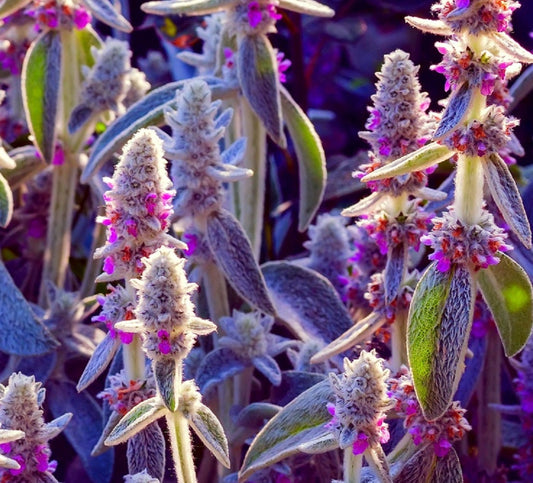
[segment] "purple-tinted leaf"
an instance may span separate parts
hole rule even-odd
[[[178,404],[178,398],[175,392],[175,385],[177,366],[178,362],[173,358],[163,358],[165,359],[154,360],[152,363],[153,372],[157,388],[160,395],[167,408],[172,412],[176,411]]]
[[[410,307],[407,340],[408,354],[416,393],[425,417],[430,420],[438,418],[445,412],[452,400],[464,368],[464,361],[473,314],[473,306],[475,297],[473,284],[468,270],[461,265],[454,265],[446,274],[438,271],[435,262],[429,266],[416,287]],[[447,357],[440,357],[444,353]]]
[[[465,82],[452,93],[450,97],[438,127],[433,137],[433,140],[440,140],[452,132],[465,118],[469,112],[472,104],[474,88],[470,86],[467,82]]]
[[[28,179],[33,177],[38,173],[44,170],[47,165],[44,160],[37,156],[37,152],[33,145],[26,145],[9,151],[10,158],[15,162],[15,166],[11,169],[2,169],[2,173],[5,177],[10,185],[11,189],[15,189]]]
[[[286,147],[286,141],[283,131],[283,125],[280,92],[280,86],[276,55],[266,35],[245,35],[239,38],[237,64],[239,80],[243,93],[253,110],[261,120],[272,140],[282,147]]]
[[[274,404],[262,402],[257,402],[250,404],[241,410],[236,418],[235,423],[238,426],[242,426],[254,429],[258,429],[264,425],[264,421],[272,418],[281,410],[280,406]]]
[[[33,374],[36,380],[44,383],[50,376],[57,362],[57,351],[55,351],[39,356],[27,357],[23,357],[17,366],[16,371],[20,371],[24,374]]]
[[[69,381],[50,380],[47,384],[47,404],[54,417],[60,417],[66,412],[71,412],[73,416],[69,423],[65,428],[64,433],[69,442],[80,457],[86,472],[94,483],[107,483],[111,481],[113,470],[114,452],[110,451],[95,458],[91,456],[91,450],[99,438],[101,430],[101,422],[102,418],[101,411],[94,399],[87,393],[78,393],[74,384]]]
[[[388,306],[397,298],[403,278],[408,254],[408,247],[404,242],[388,248],[387,260],[384,273],[385,291],[385,302]]]
[[[133,28],[126,18],[120,15],[109,0],[82,0],[94,16],[104,23],[123,32],[131,32]]]
[[[493,316],[507,356],[511,357],[521,350],[529,338],[533,323],[532,285],[525,271],[513,260],[505,254],[501,254],[499,263],[480,271],[478,275],[478,281],[483,297]]]
[[[100,376],[110,363],[117,351],[120,344],[120,339],[111,337],[110,333],[107,333],[105,337],[96,348],[83,372],[77,385],[77,390],[80,392],[85,389]]]
[[[273,298],[280,317],[285,325],[303,341],[313,337],[318,338],[327,343],[335,339],[352,326],[351,318],[333,286],[325,277],[312,270],[286,262],[268,262],[261,267],[268,288]]]
[[[165,439],[161,430],[157,422],[153,422],[128,440],[127,449],[128,471],[132,475],[146,470],[149,475],[162,481],[165,473]]]
[[[283,371],[281,384],[279,386],[271,388],[271,401],[278,406],[284,406],[308,389],[324,380],[325,376],[322,374],[302,371],[290,370],[288,371]]]
[[[250,243],[240,224],[232,214],[225,210],[221,210],[210,215],[207,221],[207,240],[216,262],[228,281],[236,291],[236,292],[253,306],[265,313],[274,316],[276,312],[265,284],[263,276],[254,258]]]
[[[7,181],[1,173],[0,176],[0,226],[4,228],[10,223],[13,212],[13,197],[11,189]]]
[[[281,377],[282,377],[280,368],[276,361],[271,357],[267,355],[262,356],[254,357],[252,361],[257,370],[263,374],[274,386],[278,386],[281,382]]]
[[[69,119],[68,124],[68,128],[69,134],[73,134],[81,128],[92,116],[94,111],[92,107],[82,104],[75,107],[71,113]]]
[[[199,366],[196,375],[195,380],[202,394],[208,394],[210,390],[223,381],[241,372],[249,366],[231,350],[226,348],[220,348],[212,351],[205,356]]]
[[[510,171],[505,162],[498,153],[494,153],[484,159],[483,166],[486,181],[493,199],[510,228],[522,242],[526,248],[531,248],[531,230],[521,197],[515,182]]]
[[[437,482],[458,483],[463,483],[463,474],[460,462],[454,448],[452,447],[446,456],[436,458],[436,464],[431,481]]]
[[[533,90],[533,66],[529,66],[520,76],[519,78],[514,81],[511,87],[509,92],[512,97],[508,110],[511,111],[522,102],[527,95]]]
[[[422,447],[411,456],[403,466],[399,474],[395,476],[394,481],[396,483],[417,483],[421,481],[427,481],[431,475],[432,470],[435,466],[436,455],[431,445],[422,446]]]
[[[57,124],[56,119],[59,104],[60,92],[62,53],[60,32],[56,30],[46,30],[33,42],[25,57],[22,69],[22,95],[28,126],[35,144],[42,156],[47,162],[51,163],[55,149]]]
[[[482,372],[483,365],[485,358],[487,347],[487,337],[476,337],[471,334],[468,347],[473,354],[473,357],[465,359],[465,371],[459,383],[456,393],[453,398],[454,401],[459,400],[462,408],[467,407],[477,385],[477,382]]]
[[[101,435],[99,439],[93,448],[91,452],[91,456],[97,456],[109,450],[111,448],[105,445],[104,442],[117,424],[121,420],[122,416],[116,411],[108,410],[109,414],[103,430]],[[110,406],[106,403],[103,403],[106,404],[108,408]]]

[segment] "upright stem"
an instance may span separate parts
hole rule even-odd
[[[390,362],[392,373],[398,372],[402,365],[408,365],[406,342],[408,312],[405,310],[400,310],[396,312],[394,322],[391,326],[391,344],[392,354]]]
[[[266,131],[261,121],[252,110],[246,99],[242,96],[241,107],[243,134],[247,140],[246,154],[244,160],[245,167],[253,170],[254,174],[251,178],[242,180],[238,183],[239,197],[239,220],[250,240],[255,258],[259,259],[261,244],[266,177]]]
[[[208,262],[203,267],[203,288],[204,288],[209,311],[210,319],[216,324],[221,317],[230,315],[230,311],[225,277],[216,265],[212,262]]]
[[[133,380],[144,380],[145,376],[145,356],[142,347],[142,341],[139,334],[135,334],[130,344],[123,344],[123,359],[125,374],[128,381]],[[127,290],[132,290],[128,279],[125,280]]]
[[[351,445],[344,449],[343,472],[343,483],[359,483],[360,479],[360,475],[362,464],[362,454],[354,455],[352,446]]]
[[[182,412],[178,411],[174,413],[167,413],[166,418],[168,427],[175,470],[178,483],[196,483],[197,481],[194,465],[191,441],[188,423]]]
[[[92,256],[96,248],[104,245],[106,240],[106,229],[104,225],[100,223],[96,223],[93,232],[93,239],[83,278],[80,289],[80,299],[81,299],[94,294],[95,281],[96,277],[100,274],[102,263],[101,259],[94,259]]]

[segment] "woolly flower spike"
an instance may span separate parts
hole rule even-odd
[[[476,271],[498,263],[497,253],[509,251],[513,247],[505,243],[507,236],[504,230],[495,225],[493,215],[484,209],[480,220],[477,224],[465,226],[456,216],[454,211],[451,207],[449,212],[443,213],[442,217],[437,217],[433,219],[434,226],[432,232],[420,238],[423,244],[433,247],[434,251],[428,258],[437,261],[437,269],[442,272],[448,271],[452,264],[466,264]]]
[[[387,442],[389,438],[388,425],[384,422],[385,416],[384,412],[392,405],[387,395],[386,381],[389,375],[389,371],[383,368],[383,361],[375,356],[374,352],[362,351],[360,356],[357,360],[351,361],[344,359],[344,373],[338,376],[330,372],[329,377],[332,389],[335,395],[335,404],[328,404],[328,409],[334,418],[326,425],[335,435],[342,450],[352,444],[354,454],[361,454],[368,448]]]
[[[415,393],[411,375],[408,369],[403,365],[398,376],[389,380],[390,390],[388,394],[395,403],[394,410],[399,416],[404,418],[404,426],[412,437],[415,446],[432,444],[436,456],[443,457],[447,455],[454,442],[462,439],[467,431],[471,430],[471,426],[464,417],[466,410],[461,408],[458,401],[453,402],[445,413],[438,419],[428,422],[423,415]]]
[[[0,451],[7,457],[17,462],[20,468],[0,469],[1,480],[15,483],[36,482],[56,482],[52,474],[57,466],[57,462],[49,460],[51,453],[49,448],[48,441],[59,434],[68,422],[72,414],[68,413],[47,424],[43,420],[43,412],[40,408],[44,400],[45,394],[45,389],[41,387],[41,383],[35,382],[34,376],[26,376],[20,373],[10,375],[8,387],[0,386],[0,424],[3,429],[22,431],[26,434],[24,438],[10,441],[0,445]]]
[[[129,290],[119,285],[116,286],[108,285],[109,293],[104,297],[99,295],[98,300],[102,308],[101,312],[96,316],[92,317],[92,321],[97,322],[101,322],[105,324],[112,339],[119,339],[122,343],[129,344],[133,341],[133,334],[125,332],[115,329],[114,325],[120,321],[134,319],[133,310],[135,303],[135,297]]]
[[[84,66],[83,72],[86,78],[82,86],[78,105],[71,114],[69,121],[69,130],[72,134],[88,121],[90,117],[104,112],[110,111],[118,116],[124,114],[127,106],[139,99],[149,90],[150,86],[143,73],[131,67],[130,60],[132,54],[127,42],[117,40],[109,37],[99,50],[92,45],[91,52],[96,64],[91,68]]]
[[[195,317],[194,308],[189,295],[197,288],[196,284],[188,283],[184,269],[185,260],[177,257],[172,249],[165,247],[161,247],[148,258],[142,260],[146,267],[141,280],[131,280],[132,285],[138,289],[138,303],[135,313],[137,320],[126,321],[116,325],[122,330],[129,330],[144,333],[144,349],[152,360],[168,359],[173,360],[182,360],[187,356],[195,342],[196,335],[206,335],[217,329],[213,322]]]
[[[131,278],[140,275],[144,267],[141,258],[148,256],[161,246],[166,245],[183,249],[187,246],[166,233],[172,212],[171,203],[174,192],[169,190],[172,185],[166,171],[166,161],[163,157],[162,144],[155,133],[151,130],[141,128],[125,146],[120,160],[117,165],[112,179],[107,178],[103,179],[111,189],[104,194],[106,205],[106,216],[97,220],[108,227],[108,238],[105,246],[95,251],[94,258],[104,258],[104,273],[97,278],[97,282]]]
[[[221,208],[224,196],[223,183],[235,181],[252,176],[252,170],[239,168],[235,166],[241,161],[245,151],[245,139],[239,139],[221,154],[218,141],[224,136],[225,129],[231,120],[233,110],[227,109],[215,118],[222,101],[211,101],[211,92],[207,84],[201,80],[192,80],[187,83],[182,92],[177,93],[177,111],[170,108],[165,112],[166,123],[172,128],[172,137],[160,130],[155,130],[163,141],[165,156],[172,161],[171,173],[177,193],[174,205],[175,212],[178,217],[195,216],[205,216]]]

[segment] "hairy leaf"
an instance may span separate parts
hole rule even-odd
[[[10,223],[13,212],[13,198],[11,189],[6,179],[0,173],[0,226],[4,228]]]
[[[0,145],[0,169],[6,169],[10,170],[16,167],[16,162],[12,159],[3,146]]]
[[[256,402],[250,404],[242,409],[239,413],[235,421],[236,426],[242,426],[256,429],[262,427],[265,420],[271,419],[273,417],[281,410],[280,406],[274,404],[262,402]]]
[[[72,418],[65,428],[64,433],[69,442],[80,457],[84,467],[89,476],[94,483],[107,483],[111,481],[113,469],[114,452],[110,451],[95,458],[91,456],[91,450],[100,437],[102,415],[99,407],[93,397],[86,393],[78,394],[74,384],[69,381],[59,381],[54,379],[47,382],[47,404],[55,418],[60,417],[67,411],[73,414]]]
[[[176,393],[176,388],[175,386],[177,366],[178,362],[173,358],[163,358],[165,359],[153,360],[152,364],[154,375],[154,377],[158,391],[167,408],[172,412],[177,410],[179,400]]]
[[[465,82],[452,93],[450,97],[438,127],[433,137],[433,140],[440,140],[452,132],[465,118],[469,112],[474,98],[473,94],[474,88],[470,86],[467,82]]]
[[[257,370],[263,374],[274,386],[278,386],[281,382],[282,374],[279,366],[275,360],[268,355],[261,355],[263,356],[254,357],[252,361]]]
[[[164,0],[162,1],[150,1],[141,5],[141,8],[144,12],[156,15],[162,15],[166,16],[175,15],[205,15],[229,8],[237,3],[235,0]]]
[[[533,89],[533,65],[527,68],[513,83],[509,90],[509,93],[512,97],[512,99],[508,109],[509,112],[519,105],[524,99]]]
[[[110,410],[108,404],[104,402],[104,417],[106,412],[109,412],[108,418],[106,422],[102,431],[99,439],[93,448],[91,452],[91,456],[97,456],[109,450],[111,448],[105,445],[104,442],[117,424],[118,424],[122,417],[118,412]]]
[[[337,449],[339,446],[337,439],[333,433],[327,433],[316,438],[305,442],[298,447],[298,451],[300,451],[309,454],[319,454]]]
[[[272,315],[277,314],[265,284],[263,276],[254,258],[249,240],[238,222],[232,214],[225,210],[220,210],[210,215],[207,221],[207,241],[218,266],[237,293],[255,307],[267,314]]]
[[[308,227],[319,207],[325,190],[327,176],[325,155],[321,141],[313,125],[285,88],[281,87],[281,106],[284,120],[286,124],[295,150],[299,171],[299,206],[298,228],[301,233]]]
[[[380,444],[377,445],[369,447],[365,453],[365,458],[369,466],[372,468],[374,473],[379,476],[379,481],[385,483],[392,483],[392,479],[390,475],[389,467],[386,456]]]
[[[15,167],[11,169],[2,169],[2,173],[9,183],[11,189],[15,189],[28,179],[31,178],[41,171],[45,169],[47,165],[43,159],[37,156],[37,153],[33,145],[28,145],[13,149],[9,153],[10,158],[15,162]]]
[[[353,217],[368,213],[374,210],[383,200],[383,193],[375,192],[370,195],[363,198],[355,204],[346,208],[342,210],[341,215],[348,217]]]
[[[237,64],[239,80],[243,93],[253,110],[261,120],[271,138],[282,148],[286,146],[286,140],[283,131],[283,125],[280,94],[280,85],[276,55],[266,35],[260,34],[256,35],[245,35],[239,38]]]
[[[233,351],[227,348],[219,348],[208,353],[202,360],[197,370],[195,380],[202,394],[207,394],[221,382],[243,371],[247,366],[243,359],[238,357]]]
[[[66,413],[45,424],[46,428],[44,431],[47,440],[54,438],[62,432],[70,421],[72,417],[72,413]]]
[[[478,281],[483,297],[493,316],[507,356],[511,357],[522,349],[530,335],[533,323],[532,286],[526,272],[513,260],[505,254],[501,254],[500,262],[480,271],[478,275]]]
[[[125,32],[131,32],[133,28],[126,18],[120,15],[109,0],[82,0],[96,18],[115,29]]]
[[[128,471],[132,475],[146,470],[149,475],[162,481],[165,473],[165,439],[157,421],[147,426],[128,440],[127,449]]]
[[[27,357],[22,357],[20,361],[16,367],[16,371],[20,371],[24,374],[31,374],[35,377],[36,381],[43,382],[43,383],[49,378],[57,363],[57,351],[53,351],[42,355]]]
[[[410,25],[422,31],[438,35],[448,36],[453,34],[450,28],[445,23],[440,20],[436,20],[420,18],[411,16],[406,16],[405,21]]]
[[[352,326],[351,318],[333,286],[325,277],[312,270],[286,262],[268,262],[261,267],[269,290],[282,320],[290,330],[303,340],[307,340],[312,337],[318,338],[327,343],[335,339]]]
[[[331,8],[313,0],[280,0],[279,4],[280,8],[286,9],[294,12],[320,17],[333,17],[335,13]]]
[[[533,54],[523,47],[506,33],[504,32],[496,32],[491,34],[490,38],[496,45],[500,49],[512,59],[518,62],[529,64],[533,63]]]
[[[255,438],[247,452],[239,474],[239,481],[245,481],[252,473],[275,463],[298,452],[298,447],[306,442],[326,434],[328,430],[323,426],[332,418],[325,405],[333,400],[333,393],[328,379],[317,384],[300,395],[287,405],[275,416],[271,419]]]
[[[44,159],[50,163],[53,157],[55,148],[57,123],[56,118],[59,104],[61,79],[61,68],[62,58],[60,33],[56,30],[46,30],[33,42],[24,59],[22,70],[22,97],[29,129],[33,137],[34,143]]]
[[[427,482],[432,473],[435,468],[436,458],[432,444],[423,446],[411,456],[403,466],[399,474],[394,477],[394,483],[418,483],[421,481]]]
[[[531,229],[529,223],[520,194],[511,173],[504,160],[496,152],[485,158],[482,164],[484,170],[485,178],[491,194],[506,222],[526,248],[531,248]]]
[[[201,403],[199,403],[194,412],[187,416],[188,421],[192,428],[204,444],[224,467],[230,468],[228,443],[222,425],[212,411],[208,407]]]
[[[453,156],[454,153],[447,147],[434,142],[426,145],[414,152],[406,155],[366,175],[362,179],[363,182],[373,181],[392,177],[424,169],[446,160]]]
[[[408,253],[408,247],[406,243],[401,243],[388,249],[387,260],[384,273],[385,289],[385,302],[388,306],[397,298],[400,290],[401,283],[403,279]]]
[[[120,339],[111,337],[110,333],[107,333],[105,337],[96,348],[88,362],[83,372],[77,385],[77,390],[80,392],[87,388],[91,384],[100,376],[110,363],[117,351],[120,344]]]
[[[453,483],[463,483],[463,474],[460,462],[454,448],[452,447],[446,456],[436,458],[436,465],[430,483],[438,483],[442,482]]]
[[[284,406],[304,392],[318,383],[324,380],[325,376],[323,374],[303,371],[292,370],[282,371],[282,380],[280,386],[273,386],[271,389],[271,396],[270,398],[273,403],[280,406]]]
[[[468,349],[472,352],[473,356],[465,359],[465,371],[459,383],[456,393],[453,398],[454,401],[459,400],[462,408],[467,407],[476,388],[478,380],[481,375],[487,349],[487,337],[476,337],[472,335],[469,340]]]
[[[449,272],[443,273],[438,271],[435,262],[429,266],[416,287],[410,307],[407,340],[408,354],[416,393],[425,417],[430,420],[440,417],[446,410],[451,402],[464,368],[464,361],[472,319],[474,302],[473,285],[468,270],[460,265],[452,266]]]

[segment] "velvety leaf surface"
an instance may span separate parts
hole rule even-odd
[[[50,380],[47,384],[46,402],[54,417],[60,417],[66,412],[70,412],[74,415],[63,432],[81,459],[86,472],[94,483],[107,483],[111,481],[113,469],[114,451],[109,451],[97,457],[91,456],[91,450],[99,438],[101,430],[101,411],[95,400],[87,393],[77,393],[74,383],[67,381]]]
[[[352,321],[346,309],[333,286],[325,277],[312,270],[286,262],[268,262],[261,267],[268,288],[271,294],[280,317],[290,330],[303,340],[313,337],[318,338],[327,343],[335,339],[352,326]]]
[[[11,188],[14,189],[27,179],[32,177],[41,171],[45,169],[47,165],[44,160],[38,157],[35,148],[32,146],[24,146],[13,149],[9,152],[9,156],[15,163],[15,167],[11,169],[2,169],[1,172],[7,180]]]
[[[299,171],[299,210],[298,227],[299,231],[303,231],[308,227],[320,205],[325,189],[327,177],[325,155],[321,141],[312,123],[290,95],[285,88],[281,88],[281,106],[283,114],[283,119],[287,127],[295,150]]]
[[[128,470],[130,474],[140,473],[146,469],[149,475],[162,481],[165,473],[165,438],[157,422],[154,422],[128,440],[127,447]]]
[[[415,17],[411,16],[407,16],[405,20],[409,25],[425,32],[428,32],[436,35],[440,35],[447,36],[453,33],[449,27],[443,22],[439,20],[435,20]]]
[[[303,393],[287,405],[275,416],[271,419],[255,438],[247,452],[239,474],[239,481],[245,481],[251,474],[260,469],[273,464],[297,452],[300,445],[329,431],[324,426],[332,417],[326,407],[327,403],[333,400],[333,396],[329,380],[325,380],[317,384]]]
[[[436,464],[434,472],[430,481],[432,483],[438,483],[442,482],[453,483],[463,483],[463,474],[460,462],[454,448],[451,448],[449,452],[446,456],[440,458],[436,458]]]
[[[124,32],[131,32],[133,28],[126,18],[120,15],[109,0],[81,0],[90,10],[96,18],[110,26]]]
[[[110,363],[117,351],[120,344],[120,339],[111,337],[110,333],[107,333],[105,337],[96,348],[88,362],[83,372],[77,385],[77,390],[80,392],[85,389],[100,376]]]
[[[13,198],[11,189],[6,179],[0,173],[0,226],[5,228],[9,223],[11,219],[13,212]]]
[[[50,163],[53,157],[56,139],[56,116],[58,111],[61,75],[61,65],[62,59],[60,33],[55,30],[46,30],[34,41],[25,57],[22,70],[22,96],[29,129],[34,139],[35,144],[44,159]]]
[[[152,1],[144,3],[141,8],[147,13],[158,15],[202,15],[212,13],[226,8],[235,3],[235,0],[204,0],[164,1]]]
[[[434,140],[438,140],[443,138],[449,134],[464,120],[470,109],[473,98],[473,88],[466,82],[454,91],[450,97],[438,127],[433,137]]]
[[[533,321],[532,288],[531,283],[525,271],[513,260],[505,254],[501,254],[500,262],[480,271],[478,275],[478,282],[484,299],[492,313],[494,319],[507,356],[511,357],[521,350],[525,344],[531,332]]]
[[[427,481],[435,467],[436,457],[433,449],[431,445],[428,445],[418,450],[413,456],[411,456],[403,466],[399,474],[395,476],[394,481],[396,483],[417,483],[421,481]]]
[[[156,385],[159,393],[167,408],[173,413],[177,408],[178,400],[175,390],[175,383],[177,362],[172,358],[163,358],[165,359],[154,360],[152,364]]]
[[[388,306],[398,296],[404,273],[404,269],[408,254],[408,246],[403,243],[388,248],[387,260],[384,273],[385,289],[385,302]]]
[[[264,421],[270,419],[278,413],[281,409],[281,407],[275,404],[260,402],[256,402],[248,405],[240,411],[234,423],[239,426],[243,426],[251,428],[260,428],[264,423]]]
[[[244,370],[247,366],[244,361],[235,354],[232,350],[225,348],[219,348],[208,353],[203,359],[198,368],[196,375],[195,380],[202,394],[207,394],[221,382],[235,375]]]
[[[509,92],[512,97],[508,110],[511,111],[522,102],[525,97],[533,90],[533,66],[529,66],[513,83],[511,87]]]
[[[491,39],[495,42],[498,48],[513,59],[517,61],[522,63],[529,64],[533,63],[533,54],[527,50],[523,47],[506,33],[502,32],[496,32],[491,35]]]
[[[310,15],[321,17],[332,17],[336,13],[332,9],[327,6],[313,0],[280,0],[279,5],[282,8],[295,12]]]
[[[262,274],[255,260],[250,243],[240,224],[232,214],[225,210],[221,210],[210,215],[207,221],[207,240],[216,262],[228,281],[236,291],[240,295],[252,305],[267,314],[275,315],[276,313]]]

